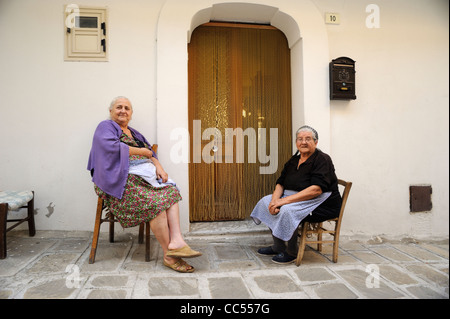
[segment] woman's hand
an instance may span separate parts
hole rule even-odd
[[[275,215],[279,213],[280,211],[280,209],[283,204],[283,203],[282,199],[272,199],[270,203],[269,204],[269,210],[270,214]]]
[[[168,178],[168,174],[167,174],[158,160],[154,157],[152,157],[151,160],[155,166],[156,170],[156,174],[157,178],[162,180],[163,183],[167,182]]]
[[[137,155],[144,156],[150,159],[153,157],[153,153],[150,149],[146,148],[142,148],[134,147],[130,146],[129,149],[129,155]]]
[[[148,158],[151,159],[153,157],[153,153],[150,149],[146,148],[142,148],[141,150],[145,153],[143,155]]]
[[[282,193],[280,189],[276,189],[269,204],[269,212],[273,215],[279,214],[281,206],[293,203],[313,199],[323,193],[320,187],[316,185],[311,185],[311,186],[293,195],[288,196],[280,198]]]
[[[158,179],[162,179],[163,184],[164,183],[167,182],[168,178],[168,175],[164,170],[161,165],[157,165],[156,168],[156,175]]]
[[[279,213],[280,211],[281,206],[285,204],[281,197],[282,197],[284,189],[282,185],[278,184],[277,184],[274,191],[272,195],[272,199],[268,207],[270,214],[275,215]]]

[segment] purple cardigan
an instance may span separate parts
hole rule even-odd
[[[119,199],[121,199],[124,191],[128,176],[129,166],[129,146],[119,141],[122,134],[122,130],[118,124],[111,120],[106,120],[99,123],[94,134],[91,151],[89,157],[87,169],[90,170],[94,169],[92,181],[102,190],[106,193]],[[150,145],[143,135],[133,128],[129,127],[136,138]],[[157,157],[154,151],[152,156]]]

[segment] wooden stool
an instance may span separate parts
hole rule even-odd
[[[34,191],[0,191],[0,259],[5,259],[7,255],[6,233],[24,222],[28,222],[29,236],[34,236],[36,232],[35,228],[34,213]],[[23,208],[27,208],[27,217],[24,218],[8,219],[8,211],[17,211]],[[13,222],[15,223],[7,229],[7,222]]]

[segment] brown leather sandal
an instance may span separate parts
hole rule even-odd
[[[165,261],[164,260],[164,265],[167,267],[172,269],[178,272],[185,273],[190,273],[194,272],[195,268],[192,266],[186,263],[184,260],[180,259],[179,260],[172,264],[170,264]]]
[[[184,245],[186,246],[177,249],[173,249],[169,250],[168,251],[166,255],[168,257],[190,258],[197,257],[202,255],[202,253],[194,250],[192,249],[187,245]]]

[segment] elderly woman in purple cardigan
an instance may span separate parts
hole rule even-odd
[[[201,255],[201,253],[191,249],[184,240],[180,230],[179,209],[178,202],[182,199],[177,187],[169,178],[147,140],[142,134],[128,125],[133,113],[131,102],[125,97],[117,97],[112,101],[109,109],[110,119],[101,122],[95,131],[87,169],[91,171],[92,179],[97,195],[103,198],[106,205],[119,221],[124,228],[136,226],[143,222],[149,221],[151,229],[163,249],[164,255],[164,265],[178,272],[193,272],[195,268],[185,262],[182,258],[196,257]]]

